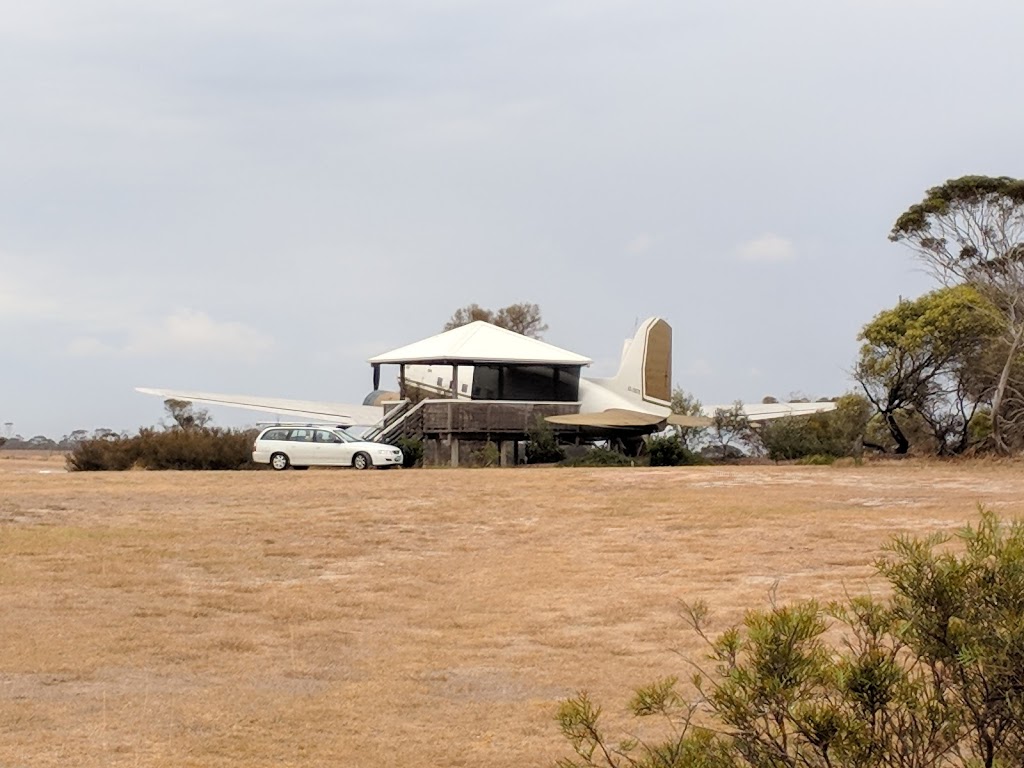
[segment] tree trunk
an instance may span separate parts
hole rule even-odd
[[[906,455],[909,449],[909,441],[900,427],[897,422],[893,411],[889,411],[884,414],[885,422],[892,437],[897,445],[894,453],[898,455]]]
[[[1001,410],[1014,360],[1021,345],[1022,337],[1024,333],[1024,325],[1016,329],[992,399],[992,435],[997,451],[1008,455],[1011,451],[1002,430]]]

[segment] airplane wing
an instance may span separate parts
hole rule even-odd
[[[791,416],[801,416],[834,410],[837,404],[833,402],[814,402],[812,403],[776,403],[743,405],[742,410],[749,422],[754,423]],[[709,417],[713,417],[717,410],[730,410],[734,405],[712,405],[702,407],[702,414]]]
[[[605,428],[612,427],[620,427],[624,428],[656,426],[665,423],[673,424],[681,426],[706,426],[711,423],[711,419],[697,416],[687,416],[672,414],[666,416],[631,410],[614,408],[598,412],[589,412],[546,417],[546,421],[556,424]]]
[[[656,426],[665,424],[686,427],[706,427],[713,424],[713,416],[717,410],[729,410],[734,406],[703,406],[701,415],[670,414],[666,416],[631,410],[614,408],[598,412],[587,412],[546,417],[546,421],[555,424],[603,428],[618,427],[623,428]],[[751,423],[755,423],[790,416],[799,416],[834,410],[836,404],[832,402],[817,402],[815,403],[783,403],[744,405],[743,412]]]
[[[706,427],[711,425],[713,421],[710,417],[681,414],[671,414],[666,419],[667,423],[671,425],[683,427]]]
[[[370,406],[324,402],[258,397],[138,387],[136,391],[146,394],[158,396],[164,399],[173,399],[280,414],[292,417],[330,422],[345,426],[356,425],[374,425],[383,418],[383,408],[376,406]]]

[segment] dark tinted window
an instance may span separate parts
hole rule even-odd
[[[266,432],[261,439],[266,440],[288,440],[288,430],[284,429],[274,429]]]

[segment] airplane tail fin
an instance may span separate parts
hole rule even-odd
[[[626,398],[638,403],[648,403],[665,407],[670,406],[671,397],[672,345],[672,328],[664,319],[652,317],[642,323],[633,338],[625,341],[619,369],[616,375],[604,382],[606,386]]]

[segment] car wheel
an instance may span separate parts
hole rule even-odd
[[[355,469],[362,470],[372,467],[372,462],[369,456],[365,453],[359,452],[353,458],[353,463],[352,465]]]
[[[289,459],[284,453],[275,453],[271,457],[270,464],[273,469],[280,471],[288,468],[289,464]]]

